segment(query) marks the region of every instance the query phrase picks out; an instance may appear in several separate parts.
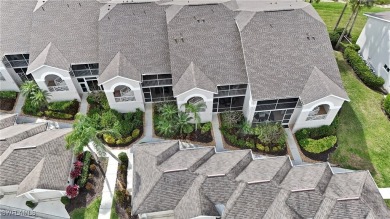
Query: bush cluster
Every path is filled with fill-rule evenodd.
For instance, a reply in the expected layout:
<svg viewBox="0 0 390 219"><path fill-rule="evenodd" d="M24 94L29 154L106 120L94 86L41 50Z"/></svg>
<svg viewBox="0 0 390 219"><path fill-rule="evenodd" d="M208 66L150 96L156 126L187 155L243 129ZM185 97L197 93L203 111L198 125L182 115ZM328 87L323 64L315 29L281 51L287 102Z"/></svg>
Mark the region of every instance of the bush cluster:
<svg viewBox="0 0 390 219"><path fill-rule="evenodd" d="M378 88L382 87L385 82L383 78L380 77L375 75L372 71L367 65L365 61L361 58L357 51L356 52L357 47L353 45L347 47L344 51L344 57L351 66L360 79L368 86L374 89L378 89Z"/></svg>
<svg viewBox="0 0 390 219"><path fill-rule="evenodd" d="M89 170L90 162L91 164L91 159L92 157L91 152L87 151L84 152L83 161L83 166L82 168L80 177L78 181L78 185L81 187L84 187L88 179Z"/></svg>
<svg viewBox="0 0 390 219"><path fill-rule="evenodd" d="M390 94L388 94L384 100L383 105L384 110L390 117Z"/></svg>
<svg viewBox="0 0 390 219"><path fill-rule="evenodd" d="M62 196L61 198L61 202L65 205L68 205L70 203L70 199L66 196Z"/></svg>
<svg viewBox="0 0 390 219"><path fill-rule="evenodd" d="M38 204L39 203L35 203L31 201L26 201L25 205L26 203L26 207L27 206L32 209L34 209Z"/></svg>
<svg viewBox="0 0 390 219"><path fill-rule="evenodd" d="M322 152L326 151L331 148L335 145L337 141L337 137L332 135L333 136L329 136L319 139L313 139L309 138L303 139L299 141L300 146L304 148L306 151L317 154Z"/></svg>
<svg viewBox="0 0 390 219"><path fill-rule="evenodd" d="M17 92L13 91L0 91L0 99L16 99L17 95Z"/></svg>

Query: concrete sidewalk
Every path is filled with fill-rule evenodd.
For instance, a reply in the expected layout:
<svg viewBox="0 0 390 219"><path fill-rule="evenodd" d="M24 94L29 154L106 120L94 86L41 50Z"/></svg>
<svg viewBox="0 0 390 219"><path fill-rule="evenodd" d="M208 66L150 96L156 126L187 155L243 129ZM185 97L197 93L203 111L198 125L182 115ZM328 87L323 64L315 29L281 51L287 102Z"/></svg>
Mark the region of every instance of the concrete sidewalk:
<svg viewBox="0 0 390 219"><path fill-rule="evenodd" d="M86 115L88 110L88 104L87 99L88 95L89 94L85 93L81 95L83 96L82 97L81 99L79 112Z"/></svg>
<svg viewBox="0 0 390 219"><path fill-rule="evenodd" d="M219 152L225 151L223 144L222 135L220 131L220 126L217 114L213 114L212 119L212 127L214 138L216 145L216 151Z"/></svg>
<svg viewBox="0 0 390 219"><path fill-rule="evenodd" d="M25 97L20 93L19 93L17 101L15 104L14 111L14 113L18 113L18 114L22 111L22 107L23 107L25 101Z"/></svg>
<svg viewBox="0 0 390 219"><path fill-rule="evenodd" d="M298 165L303 163L301 158L297 144L293 135L290 129L288 128L286 128L284 129L287 135L287 142L288 146L290 149L292 156L293 161L292 161L294 165Z"/></svg>

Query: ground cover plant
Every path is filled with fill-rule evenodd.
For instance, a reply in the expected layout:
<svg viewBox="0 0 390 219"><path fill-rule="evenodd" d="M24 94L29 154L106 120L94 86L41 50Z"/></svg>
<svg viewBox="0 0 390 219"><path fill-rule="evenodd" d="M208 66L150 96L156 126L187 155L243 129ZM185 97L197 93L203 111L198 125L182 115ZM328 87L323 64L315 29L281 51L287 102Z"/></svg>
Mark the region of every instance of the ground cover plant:
<svg viewBox="0 0 390 219"><path fill-rule="evenodd" d="M353 169L370 170L379 188L390 187L390 151L388 147L390 144L390 123L388 119L381 109L381 105L383 101L383 95L368 88L359 80L344 59L341 53L336 52L336 58L340 70L343 83L351 101L344 104L339 113L339 124L337 130L338 146L334 153L330 155L330 161L345 168ZM390 202L387 202L389 206Z"/></svg>
<svg viewBox="0 0 390 219"><path fill-rule="evenodd" d="M70 213L70 218L73 219L94 219L98 218L99 210L101 202L101 197L97 197L97 198L93 200L90 204L84 207L79 207L81 208L76 209Z"/></svg>
<svg viewBox="0 0 390 219"><path fill-rule="evenodd" d="M50 99L50 95L47 91L41 90L37 84L33 81L26 81L21 87L21 92L26 98L25 102L22 108L24 114L28 115L37 116L39 117L44 116L56 119L73 120L79 109L79 103L77 100L67 101L63 101L47 103Z"/></svg>
<svg viewBox="0 0 390 219"><path fill-rule="evenodd" d="M389 94L384 98L383 105L383 109L385 113L386 113L389 118L390 118L390 94Z"/></svg>
<svg viewBox="0 0 390 219"><path fill-rule="evenodd" d="M181 106L187 109L185 112L179 111L175 102L167 102L165 103L159 103L154 105L154 111L153 118L155 134L160 137L167 138L177 139L181 139L200 142L205 143L210 143L213 139L211 132L212 126L210 122L201 124L199 115L199 111L200 105L196 105L192 104Z"/></svg>
<svg viewBox="0 0 390 219"><path fill-rule="evenodd" d="M223 135L226 142L232 146L238 147L244 149L251 149L255 151L272 154L283 155L287 153L286 144L286 138L284 130L280 123L265 123L254 125L253 126L246 121L241 111L232 111L220 114L221 122L221 126L220 130Z"/></svg>
<svg viewBox="0 0 390 219"><path fill-rule="evenodd" d="M0 91L0 110L10 111L13 110L17 97L18 93L14 91Z"/></svg>
<svg viewBox="0 0 390 219"><path fill-rule="evenodd" d="M106 143L111 146L125 146L130 144L138 140L141 135L142 137L143 127L143 113L139 108L134 112L124 113L120 113L110 108L107 98L103 92L99 92L88 95L87 101L90 105L87 115L90 121L90 125L94 127L97 131L104 130L108 130L100 136L102 140Z"/></svg>

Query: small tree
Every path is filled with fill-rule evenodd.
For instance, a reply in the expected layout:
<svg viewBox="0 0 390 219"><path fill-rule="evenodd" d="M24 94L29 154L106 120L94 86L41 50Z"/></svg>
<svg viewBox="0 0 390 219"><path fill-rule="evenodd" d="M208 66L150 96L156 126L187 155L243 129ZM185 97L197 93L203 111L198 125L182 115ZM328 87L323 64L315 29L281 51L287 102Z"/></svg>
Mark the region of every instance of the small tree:
<svg viewBox="0 0 390 219"><path fill-rule="evenodd" d="M160 135L162 135L166 137L170 137L173 136L174 132L174 126L171 121L164 119L159 121L158 122L156 127Z"/></svg>
<svg viewBox="0 0 390 219"><path fill-rule="evenodd" d="M21 94L27 98L29 98L31 97L33 93L38 92L36 91L40 90L39 86L37 85L35 81L28 81L23 83L20 90L21 90Z"/></svg>
<svg viewBox="0 0 390 219"><path fill-rule="evenodd" d="M51 94L48 91L39 89L31 94L30 99L31 100L33 105L38 108L43 108L41 107L47 106L48 102L50 99Z"/></svg>
<svg viewBox="0 0 390 219"><path fill-rule="evenodd" d="M189 123L192 118L187 113L183 112L179 112L178 114L177 121L175 123L178 130L181 135L185 133L186 134L188 134L192 132L193 130L193 126Z"/></svg>
<svg viewBox="0 0 390 219"><path fill-rule="evenodd" d="M181 106L183 106L185 107L185 111L193 114L193 118L195 123L195 129L196 131L198 127L201 122L201 119L199 115L199 112L206 107L206 104L203 102L199 102L197 103L186 103Z"/></svg>
<svg viewBox="0 0 390 219"><path fill-rule="evenodd" d="M166 103L160 108L159 109L161 116L167 119L171 119L177 114L178 110L176 106L176 105L171 104L167 103Z"/></svg>

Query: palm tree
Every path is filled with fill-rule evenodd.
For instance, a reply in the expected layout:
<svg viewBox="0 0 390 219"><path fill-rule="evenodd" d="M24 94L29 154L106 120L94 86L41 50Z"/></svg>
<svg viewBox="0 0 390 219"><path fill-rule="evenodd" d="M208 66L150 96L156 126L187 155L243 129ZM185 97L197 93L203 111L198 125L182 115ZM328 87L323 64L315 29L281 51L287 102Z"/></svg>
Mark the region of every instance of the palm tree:
<svg viewBox="0 0 390 219"><path fill-rule="evenodd" d="M169 104L164 104L159 110L161 114L161 116L162 116L168 119L172 119L175 114L177 114L178 110L176 106L177 105Z"/></svg>
<svg viewBox="0 0 390 219"><path fill-rule="evenodd" d="M348 5L349 1L347 0L339 17L334 28L334 32L338 27L338 25L339 25L342 18Z"/></svg>
<svg viewBox="0 0 390 219"><path fill-rule="evenodd" d="M206 108L206 104L203 102L200 102L196 103L186 103L181 106L184 106L186 111L187 112L192 113L195 123L195 129L196 131L198 126L201 122L201 119L199 115L199 112L203 110L202 109Z"/></svg>
<svg viewBox="0 0 390 219"><path fill-rule="evenodd" d="M159 121L158 122L156 128L158 130L159 134L165 136L165 137L169 137L173 135L174 133L174 127L171 121L164 119Z"/></svg>
<svg viewBox="0 0 390 219"><path fill-rule="evenodd" d="M98 136L105 134L110 134L119 139L120 135L117 131L105 129L106 130L98 130L92 125L93 123L90 118L85 115L78 113L76 116L75 122L73 124L73 131L66 136L66 149L72 149L75 154L82 153L85 146L88 147L91 152L94 156L96 161L99 161L91 148L90 149L89 143L92 143L97 152L101 156L105 156L106 151L119 162L121 161L101 142Z"/></svg>
<svg viewBox="0 0 390 219"><path fill-rule="evenodd" d="M30 99L35 107L40 108L47 105L51 95L48 91L39 89L38 90L30 94Z"/></svg>
<svg viewBox="0 0 390 219"><path fill-rule="evenodd" d="M32 94L36 92L40 89L38 85L37 85L35 81L26 81L28 82L24 82L21 87L21 94L27 98L31 97Z"/></svg>
<svg viewBox="0 0 390 219"><path fill-rule="evenodd" d="M178 115L176 123L176 126L178 130L181 135L184 133L187 134L191 133L193 130L193 126L189 123L192 118L187 113L183 112L179 112Z"/></svg>

